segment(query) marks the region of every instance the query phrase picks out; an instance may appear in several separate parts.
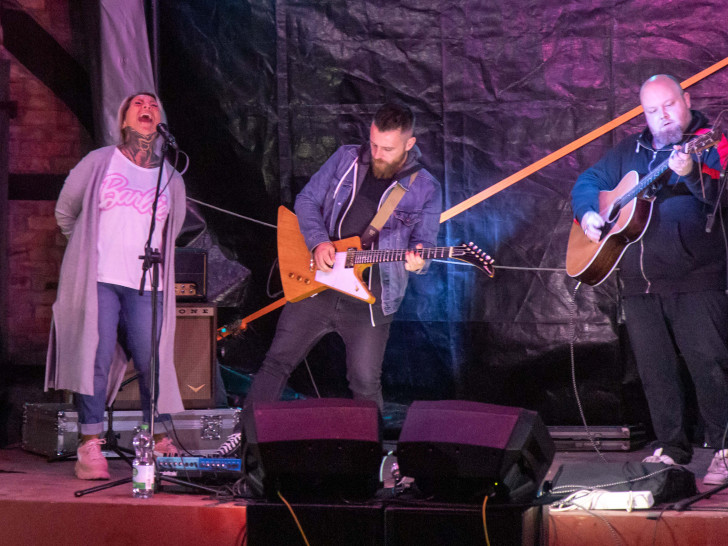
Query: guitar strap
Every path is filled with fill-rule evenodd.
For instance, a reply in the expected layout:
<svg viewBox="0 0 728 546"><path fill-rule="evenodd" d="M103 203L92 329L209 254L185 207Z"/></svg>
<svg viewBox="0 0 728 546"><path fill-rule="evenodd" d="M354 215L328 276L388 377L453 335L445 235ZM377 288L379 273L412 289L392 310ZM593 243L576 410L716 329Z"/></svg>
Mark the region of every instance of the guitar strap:
<svg viewBox="0 0 728 546"><path fill-rule="evenodd" d="M372 244L377 240L380 230L389 218L399 202L402 198L407 190L398 182L397 183L375 215L370 224L365 230L360 239L362 248L367 249L371 248ZM419 169L410 175L409 187L411 187L419 171Z"/></svg>

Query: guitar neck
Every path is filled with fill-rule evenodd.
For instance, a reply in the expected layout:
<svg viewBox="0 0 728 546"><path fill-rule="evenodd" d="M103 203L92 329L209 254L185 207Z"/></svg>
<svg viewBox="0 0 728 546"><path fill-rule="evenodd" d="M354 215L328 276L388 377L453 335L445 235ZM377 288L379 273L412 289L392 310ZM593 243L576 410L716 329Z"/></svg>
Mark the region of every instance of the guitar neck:
<svg viewBox="0 0 728 546"><path fill-rule="evenodd" d="M411 251L419 255L424 259L429 259L457 257L459 249L456 247L431 247L433 248L413 249L392 249L370 250L350 250L348 253L354 264L371 264L389 262L404 261L406 253Z"/></svg>
<svg viewBox="0 0 728 546"><path fill-rule="evenodd" d="M617 204L622 207L635 198L644 190L652 184L661 175L668 169L669 157L644 176L634 188L620 198ZM697 153L714 143L716 137L714 129L709 132L683 145L681 151L688 154Z"/></svg>
<svg viewBox="0 0 728 546"><path fill-rule="evenodd" d="M619 199L619 204L624 205L636 197L644 190L648 187L661 175L668 170L669 157L668 158L642 178L637 185Z"/></svg>

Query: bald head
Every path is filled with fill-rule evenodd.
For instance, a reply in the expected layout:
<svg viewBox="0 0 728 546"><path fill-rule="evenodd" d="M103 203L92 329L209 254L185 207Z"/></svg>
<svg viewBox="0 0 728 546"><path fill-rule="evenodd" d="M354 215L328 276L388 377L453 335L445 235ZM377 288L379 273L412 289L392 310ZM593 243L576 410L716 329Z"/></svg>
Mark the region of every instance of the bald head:
<svg viewBox="0 0 728 546"><path fill-rule="evenodd" d="M658 84L673 88L677 92L681 95L685 94L678 80L674 76L666 74L658 74L650 77L643 83L640 89L640 99L641 101L644 89L654 84Z"/></svg>
<svg viewBox="0 0 728 546"><path fill-rule="evenodd" d="M652 134L654 147L659 149L672 144L677 144L683 139L683 135L690 123L692 116L690 109L690 97L688 93L684 92L679 83L674 77L663 74L653 76L644 82L640 90L640 101L643 108L648 126Z"/></svg>

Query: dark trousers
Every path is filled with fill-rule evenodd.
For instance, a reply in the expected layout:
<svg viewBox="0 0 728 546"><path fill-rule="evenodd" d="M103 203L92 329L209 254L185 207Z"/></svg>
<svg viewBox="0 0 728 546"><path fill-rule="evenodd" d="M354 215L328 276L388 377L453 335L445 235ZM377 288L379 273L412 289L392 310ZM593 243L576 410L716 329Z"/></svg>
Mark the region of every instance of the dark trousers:
<svg viewBox="0 0 728 546"><path fill-rule="evenodd" d="M681 379L679 354L682 356L694 384L700 413L705 423L708 443L715 449L720 448L728 414L728 296L721 290L667 295L648 294L624 297L623 301L628 333L649 407L658 447L680 464L688 463L692 456L692 446L686 434L686 387Z"/></svg>
<svg viewBox="0 0 728 546"><path fill-rule="evenodd" d="M369 322L369 305L339 294L333 290L329 290L296 303L286 303L278 322L275 337L260 369L255 375L245 402L245 407L249 408L250 403L258 401L278 401L292 372L324 335L335 331L343 339L346 349L347 381L354 398L375 401L381 411L383 407L381 380L382 363L389 334L390 323L374 326Z"/></svg>

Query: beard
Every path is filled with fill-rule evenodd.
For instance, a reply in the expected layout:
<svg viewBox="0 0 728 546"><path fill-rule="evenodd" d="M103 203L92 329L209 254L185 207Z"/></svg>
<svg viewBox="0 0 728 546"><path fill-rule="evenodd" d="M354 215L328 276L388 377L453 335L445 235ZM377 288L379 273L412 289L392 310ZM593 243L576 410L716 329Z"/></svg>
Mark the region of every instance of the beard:
<svg viewBox="0 0 728 546"><path fill-rule="evenodd" d="M380 179L392 179L394 176L404 163L406 159L407 153L405 152L402 156L395 161L390 163L379 159L374 159L372 162L372 172L375 178Z"/></svg>
<svg viewBox="0 0 728 546"><path fill-rule="evenodd" d="M659 149L672 144L677 144L683 139L683 129L676 123L672 123L666 127L654 132L653 137L655 146Z"/></svg>

